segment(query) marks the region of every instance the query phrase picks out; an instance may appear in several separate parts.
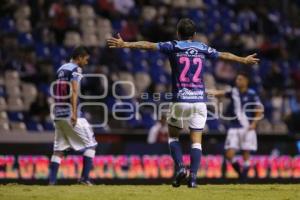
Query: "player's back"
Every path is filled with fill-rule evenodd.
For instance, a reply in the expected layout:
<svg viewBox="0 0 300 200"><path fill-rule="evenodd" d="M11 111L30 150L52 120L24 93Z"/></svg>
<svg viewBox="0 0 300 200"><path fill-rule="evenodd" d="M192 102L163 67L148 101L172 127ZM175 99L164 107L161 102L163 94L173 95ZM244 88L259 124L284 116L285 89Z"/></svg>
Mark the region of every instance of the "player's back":
<svg viewBox="0 0 300 200"><path fill-rule="evenodd" d="M158 47L160 51L166 54L169 58L172 69L173 101L178 102L202 102L206 101L205 92L205 87L203 79L203 69L204 63L206 58L214 58L218 57L219 53L214 49L208 46L203 43L195 41L189 41L176 41L164 42L158 43Z"/></svg>

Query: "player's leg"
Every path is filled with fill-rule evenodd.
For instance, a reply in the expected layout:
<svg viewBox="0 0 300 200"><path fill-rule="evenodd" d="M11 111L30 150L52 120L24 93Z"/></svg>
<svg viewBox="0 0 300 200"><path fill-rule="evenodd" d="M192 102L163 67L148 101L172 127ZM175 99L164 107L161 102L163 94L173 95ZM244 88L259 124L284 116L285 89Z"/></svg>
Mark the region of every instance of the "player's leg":
<svg viewBox="0 0 300 200"><path fill-rule="evenodd" d="M244 150L242 151L243 163L241 175L241 177L244 181L247 178L249 169L250 167L250 151L248 150Z"/></svg>
<svg viewBox="0 0 300 200"><path fill-rule="evenodd" d="M185 167L183 162L181 144L180 146L179 139L180 129L176 127L169 125L169 138L168 140L170 152L172 158L174 162L175 168L175 176L173 181L172 184L173 187L179 187L181 183L187 176L187 171Z"/></svg>
<svg viewBox="0 0 300 200"><path fill-rule="evenodd" d="M61 151L54 151L53 155L51 156L51 160L49 168L49 185L55 185L57 181L57 175L61 161L63 157L64 153Z"/></svg>
<svg viewBox="0 0 300 200"><path fill-rule="evenodd" d="M206 104L202 103L194 103L192 108L192 112L190 116L189 122L190 136L191 143L190 158L190 175L189 179L188 186L193 188L198 186L197 185L197 173L199 169L201 160L202 152L202 132L205 126L207 115L207 111Z"/></svg>
<svg viewBox="0 0 300 200"><path fill-rule="evenodd" d="M54 152L51 158L51 161L49 167L49 184L52 185L56 184L57 179L57 175L61 161L64 155L64 150L65 150L71 147L67 140L65 136L64 128L67 126L68 126L68 122L61 120L59 121L55 121L54 123L55 129L54 148Z"/></svg>
<svg viewBox="0 0 300 200"><path fill-rule="evenodd" d="M238 160L235 159L235 155L236 153L235 149L230 148L232 149L227 149L225 153L225 159L226 157L225 161L226 163L226 161L230 163L235 171L237 172L239 177L241 176L241 167L238 161Z"/></svg>
<svg viewBox="0 0 300 200"><path fill-rule="evenodd" d="M172 186L175 187L179 187L182 180L186 178L187 174L187 172L183 163L182 152L181 146L179 140L179 136L180 132L183 127L182 115L183 111L183 105L181 104L173 104L171 108L171 112L167 120L168 122L169 137L168 142L169 146L170 154L174 162L175 168L175 175L173 183L172 181Z"/></svg>
<svg viewBox="0 0 300 200"><path fill-rule="evenodd" d="M93 147L85 150L83 154L83 167L80 182L81 183L90 185L89 176L91 170L93 165L93 160L95 156L96 150L95 152L95 147Z"/></svg>
<svg viewBox="0 0 300 200"><path fill-rule="evenodd" d="M244 181L247 177L250 166L250 163L251 151L256 151L257 149L257 136L255 131L254 130L250 130L248 131L244 131L242 137L241 147L242 151L243 161L242 172L241 177Z"/></svg>
<svg viewBox="0 0 300 200"><path fill-rule="evenodd" d="M196 187L197 175L200 165L202 153L202 131L200 130L192 130L191 128L190 135L191 142L190 159L190 168L189 187Z"/></svg>
<svg viewBox="0 0 300 200"><path fill-rule="evenodd" d="M177 171L184 167L182 155L181 144L180 146L179 137L180 131L181 129L169 125L168 127L169 131L169 137L168 141L169 145L170 153L175 165L175 170Z"/></svg>
<svg viewBox="0 0 300 200"><path fill-rule="evenodd" d="M67 131L68 135L67 137L70 144L72 148L76 151L82 151L83 153L83 167L81 177L79 181L81 184L92 185L92 184L89 179L89 175L92 168L93 163L93 159L95 155L97 143L94 137L94 133L90 125L85 118L78 118L77 121L76 126L74 127L69 126Z"/></svg>
<svg viewBox="0 0 300 200"><path fill-rule="evenodd" d="M240 149L239 140L239 129L234 128L230 128L228 131L225 143L225 157L224 162L225 166L227 161L228 162L232 165L233 169L237 172L240 177L241 174L240 165L238 161L235 158L236 150L238 150Z"/></svg>

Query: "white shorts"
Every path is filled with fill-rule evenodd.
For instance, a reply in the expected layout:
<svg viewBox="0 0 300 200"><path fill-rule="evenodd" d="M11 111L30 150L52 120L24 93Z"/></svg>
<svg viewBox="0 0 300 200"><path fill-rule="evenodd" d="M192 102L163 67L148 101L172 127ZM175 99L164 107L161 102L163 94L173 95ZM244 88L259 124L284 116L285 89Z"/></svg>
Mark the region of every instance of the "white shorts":
<svg viewBox="0 0 300 200"><path fill-rule="evenodd" d="M257 149L257 136L255 130L249 130L245 128L230 128L228 131L225 143L225 148L226 150L228 149L243 150L256 151Z"/></svg>
<svg viewBox="0 0 300 200"><path fill-rule="evenodd" d="M86 148L88 148L93 147L97 145L97 143L94 137L94 133L90 125L86 119L84 118L79 118L78 117L77 122L75 127L72 127L72 126L68 120L58 120L54 121L55 129L54 150L55 151L63 151L70 148L74 149L75 151L82 150Z"/></svg>
<svg viewBox="0 0 300 200"><path fill-rule="evenodd" d="M177 103L173 103L171 106L170 112L168 116L168 124L171 126L181 129L185 127L185 125L188 125L189 129L202 131L204 129L206 121L207 115L207 108L205 103L183 103L179 102Z"/></svg>

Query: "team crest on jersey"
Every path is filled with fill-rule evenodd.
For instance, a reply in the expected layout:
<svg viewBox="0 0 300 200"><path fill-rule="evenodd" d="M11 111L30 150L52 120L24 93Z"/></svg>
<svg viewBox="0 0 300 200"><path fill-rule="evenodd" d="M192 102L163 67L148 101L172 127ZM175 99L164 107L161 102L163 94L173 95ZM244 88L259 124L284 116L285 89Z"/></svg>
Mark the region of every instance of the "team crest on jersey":
<svg viewBox="0 0 300 200"><path fill-rule="evenodd" d="M59 79L60 78L64 77L64 72L65 71L61 70L58 75Z"/></svg>
<svg viewBox="0 0 300 200"><path fill-rule="evenodd" d="M212 53L216 50L210 47L208 47L208 53Z"/></svg>
<svg viewBox="0 0 300 200"><path fill-rule="evenodd" d="M82 68L78 67L77 68L77 72L81 74L82 74Z"/></svg>
<svg viewBox="0 0 300 200"><path fill-rule="evenodd" d="M190 48L185 52L190 55L194 55L198 53L197 49L193 48Z"/></svg>

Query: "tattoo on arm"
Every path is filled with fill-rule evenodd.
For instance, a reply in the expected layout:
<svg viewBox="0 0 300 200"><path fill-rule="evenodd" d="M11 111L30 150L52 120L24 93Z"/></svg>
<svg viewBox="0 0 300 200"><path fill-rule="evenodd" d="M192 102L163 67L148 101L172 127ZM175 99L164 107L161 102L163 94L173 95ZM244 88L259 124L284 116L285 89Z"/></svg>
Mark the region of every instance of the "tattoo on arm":
<svg viewBox="0 0 300 200"><path fill-rule="evenodd" d="M136 42L125 42L124 46L126 47L124 48L133 48L140 49L151 50L155 50L159 49L157 47L157 43L154 43L146 41L140 41Z"/></svg>
<svg viewBox="0 0 300 200"><path fill-rule="evenodd" d="M220 58L224 60L227 60L241 63L246 64L245 58L243 57L238 56L231 53L225 52L221 52L220 54Z"/></svg>

